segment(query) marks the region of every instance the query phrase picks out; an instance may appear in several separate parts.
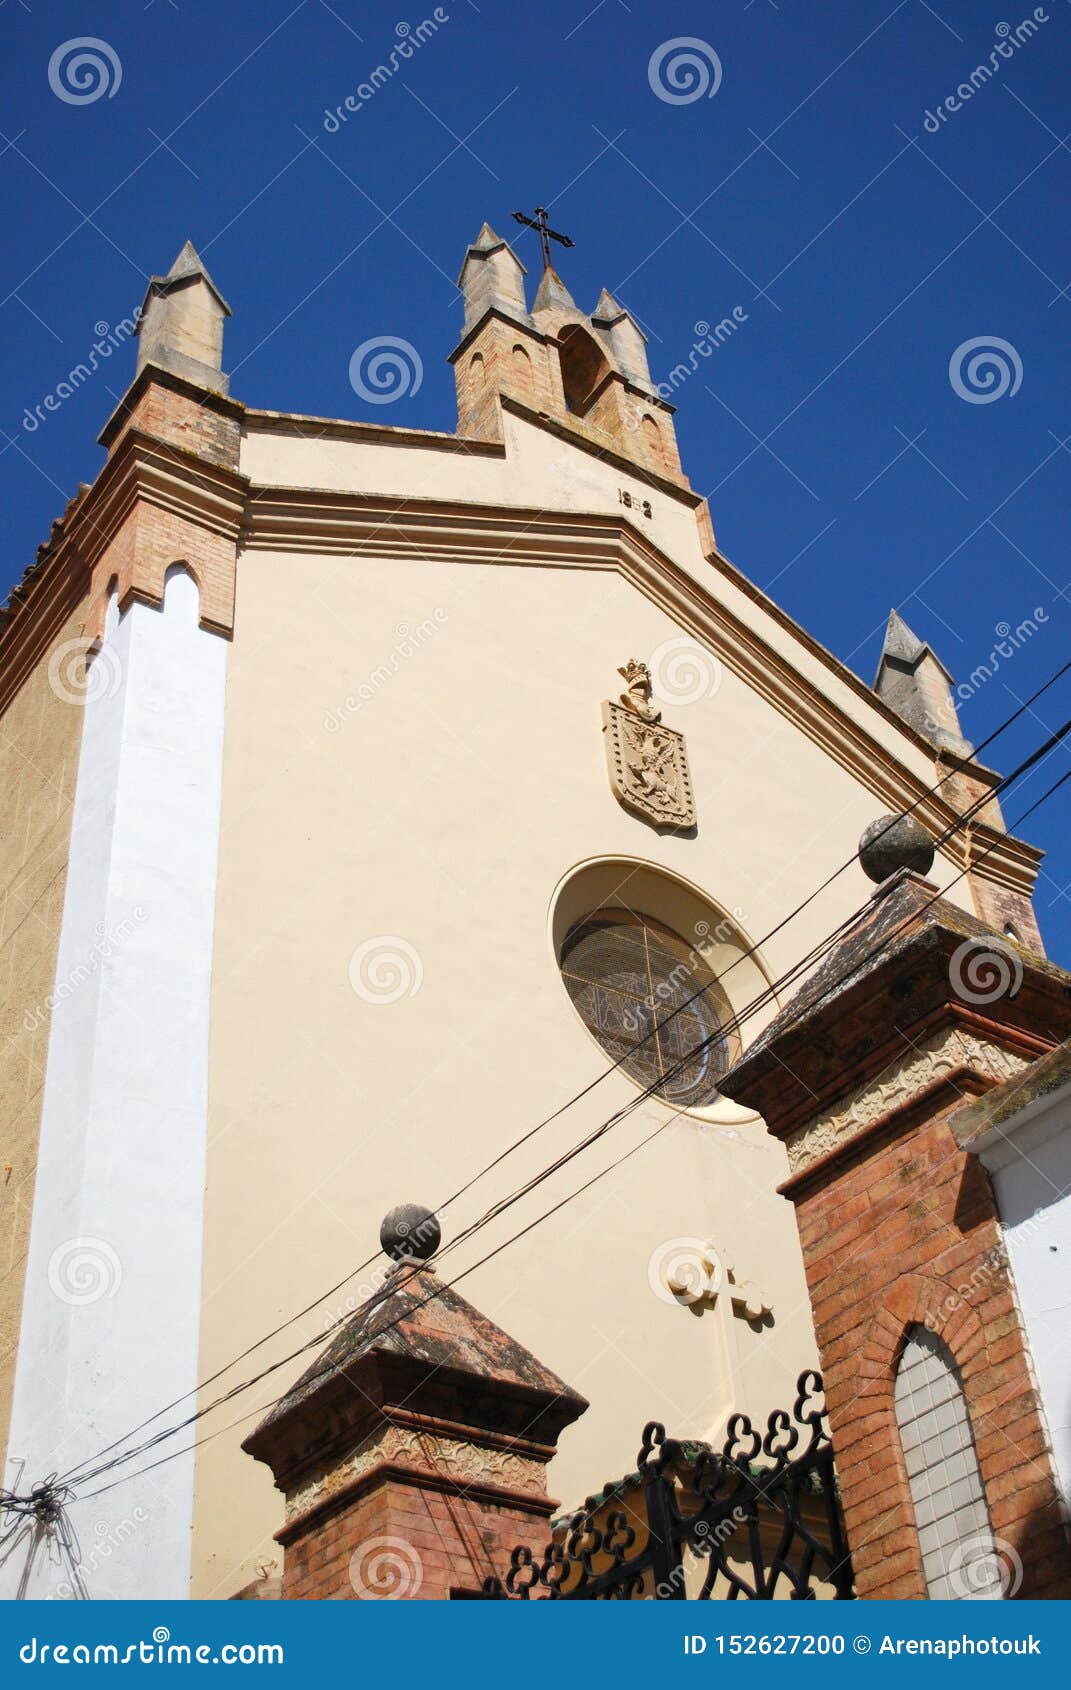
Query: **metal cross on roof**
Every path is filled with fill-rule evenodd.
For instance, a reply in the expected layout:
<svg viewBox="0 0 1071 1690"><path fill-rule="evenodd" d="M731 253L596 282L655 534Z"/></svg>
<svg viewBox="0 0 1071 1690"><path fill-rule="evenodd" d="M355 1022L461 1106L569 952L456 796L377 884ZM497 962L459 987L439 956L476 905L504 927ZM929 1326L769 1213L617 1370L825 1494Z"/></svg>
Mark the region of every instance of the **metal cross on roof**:
<svg viewBox="0 0 1071 1690"><path fill-rule="evenodd" d="M536 206L534 219L519 211L515 211L512 215L517 222L538 232L540 241L545 269L552 268L550 241L555 240L567 248L571 248L575 245L571 238L549 227L547 208Z"/></svg>

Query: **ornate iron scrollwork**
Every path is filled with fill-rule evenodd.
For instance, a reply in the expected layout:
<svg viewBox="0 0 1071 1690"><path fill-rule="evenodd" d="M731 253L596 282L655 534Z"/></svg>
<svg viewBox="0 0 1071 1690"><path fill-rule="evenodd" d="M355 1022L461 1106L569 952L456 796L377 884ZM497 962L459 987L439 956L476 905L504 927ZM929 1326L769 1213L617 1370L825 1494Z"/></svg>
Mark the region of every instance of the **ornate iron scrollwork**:
<svg viewBox="0 0 1071 1690"><path fill-rule="evenodd" d="M853 1597L851 1565L837 1498L833 1452L828 1433L821 1375L811 1369L800 1375L793 1411L774 1410L762 1434L744 1413L731 1416L721 1451L668 1438L663 1424L653 1421L644 1428L635 1475L592 1498L556 1531L540 1561L524 1545L514 1549L506 1579L488 1578L482 1594L489 1599L715 1599L815 1599L820 1590L840 1600Z"/></svg>

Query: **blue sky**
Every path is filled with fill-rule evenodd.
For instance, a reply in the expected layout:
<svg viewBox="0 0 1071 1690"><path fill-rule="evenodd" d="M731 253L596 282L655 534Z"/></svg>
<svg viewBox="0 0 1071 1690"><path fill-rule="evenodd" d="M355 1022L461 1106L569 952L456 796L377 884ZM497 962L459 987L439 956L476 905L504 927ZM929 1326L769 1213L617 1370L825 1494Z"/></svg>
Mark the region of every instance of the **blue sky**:
<svg viewBox="0 0 1071 1690"><path fill-rule="evenodd" d="M446 0L434 31L345 123L324 123L435 7L354 5L344 0L123 0L109 4L0 0L0 191L7 252L0 309L3 368L0 468L5 534L0 590L17 579L75 487L100 468L96 435L133 371L133 352L123 350L33 429L27 422L101 332L134 312L147 283L191 236L233 307L225 354L235 395L252 405L445 429L455 424L449 353L461 325L454 277L483 218L513 237L510 210L544 202L577 245L560 266L579 303L590 309L605 284L645 323L656 379L690 356L700 325L737 313L738 329L676 394L681 455L694 486L708 494L721 549L869 682L892 604L968 686L962 725L977 743L1066 658L1069 620L1066 518L1071 449L1066 356L1071 330L1071 153L1064 128L1071 61L1071 4L987 6L976 0L728 0L718 5L575 0ZM1031 817L1024 833L1048 851L1036 902L1050 952L1071 960L1071 786ZM361 404L348 380L353 349L379 334L408 339L424 364L421 386L389 409ZM988 756L1006 769L1071 712L1071 680L1049 694ZM693 37L710 94L672 102L651 63L666 43ZM64 43L97 37L107 91L91 101L66 99ZM1011 820L1069 765L1062 748L1005 803ZM942 106L980 63L993 70L955 110ZM1031 619L1037 630L991 661L1000 634ZM967 344L997 345L971 386ZM538 258L524 235L517 247L532 271Z"/></svg>

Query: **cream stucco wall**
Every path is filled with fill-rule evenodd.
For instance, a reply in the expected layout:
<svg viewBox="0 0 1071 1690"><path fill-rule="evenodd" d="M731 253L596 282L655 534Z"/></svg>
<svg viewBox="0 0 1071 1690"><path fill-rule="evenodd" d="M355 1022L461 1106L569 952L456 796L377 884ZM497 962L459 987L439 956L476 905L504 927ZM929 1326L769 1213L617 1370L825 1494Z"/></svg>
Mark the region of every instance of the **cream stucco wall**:
<svg viewBox="0 0 1071 1690"><path fill-rule="evenodd" d="M706 559L691 496L668 485L654 490L638 476L508 411L504 412L505 456L481 454L470 456L444 449L445 443L391 447L357 434L352 438L321 437L314 424L246 431L242 445L241 468L258 486L332 490L355 494L377 493L394 502L436 500L623 518L663 552L693 581L749 627L810 686L854 721L863 721L875 744L905 765L928 786L933 780L933 755L876 706L866 704L831 663L798 638L795 631ZM651 518L622 507L621 491L650 504Z"/></svg>
<svg viewBox="0 0 1071 1690"><path fill-rule="evenodd" d="M83 716L79 679L82 619L80 610L61 628L0 718L0 1048L0 1451L5 1450L29 1235L50 1015L46 1001L55 988L56 957L63 906L73 799Z"/></svg>
<svg viewBox="0 0 1071 1690"><path fill-rule="evenodd" d="M724 666L711 696L665 706L666 722L686 733L699 820L695 838L661 836L618 806L607 780L599 705L621 689L616 666L679 637L679 624L614 569L246 550L239 562L236 634L229 670L212 1018L202 1377L373 1255L382 1213L402 1199L436 1204L607 1067L560 985L553 940L556 897L578 866L607 857L664 869L734 915L747 943L762 937L851 853L863 828L885 806L812 738ZM792 1401L795 1377L816 1355L792 1209L774 1190L787 1171L781 1147L737 1111L681 1117L651 1102L441 1266L452 1278L665 1122L661 1135L579 1199L459 1284L462 1291L592 1401L550 1471L554 1494L571 1503L632 1464L644 1421L657 1416L677 1435L717 1434L732 1407L760 1415ZM242 468L259 480L463 499L619 510L620 472L585 456L572 475L569 449L532 428L527 478L513 461L277 436L249 441ZM269 1475L237 1447L261 1410L294 1378L296 1363L208 1421L205 1431L249 1413L198 1452L194 1595L229 1595L271 1558L282 1506ZM771 1300L772 1322L754 1330L722 1301L702 1313L664 1301L649 1286L649 1261L669 1240L711 1239ZM442 1216L446 1239L637 1094L632 1082L614 1073ZM869 884L855 866L760 952L767 973L776 977L869 895ZM741 594L740 613L763 620L797 663L925 780L933 779L926 755ZM654 493L653 541L713 590L730 592L701 557L691 509ZM368 1272L255 1356L258 1365L286 1354L374 1287ZM374 941L402 959L402 990L351 985L351 958ZM722 981L738 1012L752 992L741 968ZM945 886L954 870L939 860L933 878ZM250 1360L212 1389L253 1371ZM773 1007L744 1028L753 1038Z"/></svg>

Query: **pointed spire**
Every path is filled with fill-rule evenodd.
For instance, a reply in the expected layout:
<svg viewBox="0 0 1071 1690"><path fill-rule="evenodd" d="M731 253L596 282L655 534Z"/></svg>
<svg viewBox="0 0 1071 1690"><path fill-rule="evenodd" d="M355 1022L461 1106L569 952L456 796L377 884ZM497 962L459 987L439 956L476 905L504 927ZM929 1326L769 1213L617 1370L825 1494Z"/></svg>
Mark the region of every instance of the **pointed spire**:
<svg viewBox="0 0 1071 1690"><path fill-rule="evenodd" d="M169 292L177 285L200 278L215 297L224 315L233 315L230 306L214 282L192 241L187 238L165 276L156 275L152 277L142 307L143 314L152 295Z"/></svg>
<svg viewBox="0 0 1071 1690"><path fill-rule="evenodd" d="M952 677L929 645L918 637L896 610L892 608L888 618L874 690L904 721L939 747L948 749L961 756L971 755L971 747L961 734L953 692Z"/></svg>
<svg viewBox="0 0 1071 1690"><path fill-rule="evenodd" d="M165 278L153 278L162 282L173 283L196 277L202 278L214 295L227 316L232 314L231 309L212 279L200 256L191 240L187 238Z"/></svg>
<svg viewBox="0 0 1071 1690"><path fill-rule="evenodd" d="M485 260L502 255L507 258L521 275L527 274L525 267L507 241L498 235L488 222L484 221L475 239L468 247L457 281L459 287L464 287L465 274L471 260Z"/></svg>
<svg viewBox="0 0 1071 1690"><path fill-rule="evenodd" d="M523 322L528 322L524 284L525 268L508 243L485 220L473 244L468 247L457 281L464 299L464 329L466 334L493 308Z"/></svg>
<svg viewBox="0 0 1071 1690"><path fill-rule="evenodd" d="M149 362L217 392L227 392L228 382L222 371L223 325L232 310L212 279L191 240L186 240L166 275L152 277L138 316L138 374Z"/></svg>
<svg viewBox="0 0 1071 1690"><path fill-rule="evenodd" d="M561 279L553 268L548 266L543 273L533 306L533 315L541 311L550 310L576 310L575 302Z"/></svg>
<svg viewBox="0 0 1071 1690"><path fill-rule="evenodd" d="M180 274L186 273L191 270L197 270L202 267L200 258L191 240L188 237L167 274L169 278L173 278Z"/></svg>
<svg viewBox="0 0 1071 1690"><path fill-rule="evenodd" d="M902 664L917 665L927 654L950 682L951 676L932 648L915 634L894 607L889 613L882 651L882 664L888 659Z"/></svg>
<svg viewBox="0 0 1071 1690"><path fill-rule="evenodd" d="M607 289L603 288L591 319L593 326L609 337L616 365L627 378L637 385L651 390L651 380L646 351L646 336L630 312L616 301Z"/></svg>
<svg viewBox="0 0 1071 1690"><path fill-rule="evenodd" d="M896 658L909 663L915 662L923 654L924 644L914 633L894 608L890 610L884 639L882 658Z"/></svg>
<svg viewBox="0 0 1071 1690"><path fill-rule="evenodd" d="M601 292L597 303L592 315L592 322L609 327L627 313L615 300L608 290L604 287Z"/></svg>

